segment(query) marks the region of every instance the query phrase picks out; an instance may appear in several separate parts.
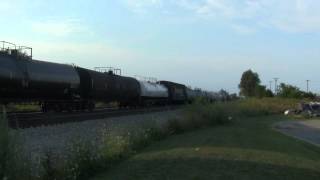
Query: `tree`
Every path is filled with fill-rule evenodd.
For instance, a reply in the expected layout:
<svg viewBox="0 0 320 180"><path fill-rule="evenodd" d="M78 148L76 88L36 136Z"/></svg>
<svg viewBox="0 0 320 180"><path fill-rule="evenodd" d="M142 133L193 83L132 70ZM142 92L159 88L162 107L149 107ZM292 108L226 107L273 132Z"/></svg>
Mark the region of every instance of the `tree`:
<svg viewBox="0 0 320 180"><path fill-rule="evenodd" d="M261 98L264 97L272 97L274 96L271 90L267 89L266 86L258 85L257 84L255 91L255 95L253 96Z"/></svg>
<svg viewBox="0 0 320 180"><path fill-rule="evenodd" d="M226 90L222 89L218 92L218 93L222 101L226 101L230 100L230 96L228 92Z"/></svg>
<svg viewBox="0 0 320 180"><path fill-rule="evenodd" d="M299 98L297 99L306 98L312 99L316 98L316 95L310 92L306 92L302 91L297 87L288 84L282 83L281 82L279 90L279 94L277 94L281 97L288 98Z"/></svg>
<svg viewBox="0 0 320 180"><path fill-rule="evenodd" d="M316 99L317 97L317 95L311 92L303 92L303 97L305 98L312 99Z"/></svg>
<svg viewBox="0 0 320 180"><path fill-rule="evenodd" d="M282 83L281 83L279 87L279 91L278 96L286 98L301 98L303 97L303 93L299 88L288 84Z"/></svg>
<svg viewBox="0 0 320 180"><path fill-rule="evenodd" d="M246 97L253 97L257 95L257 92L261 93L261 90L264 88L260 86L260 80L259 75L251 70L247 70L242 74L241 81L239 85L240 91L240 95L242 95Z"/></svg>
<svg viewBox="0 0 320 180"><path fill-rule="evenodd" d="M273 92L269 89L267 89L266 92L266 96L264 97L274 97L274 96Z"/></svg>

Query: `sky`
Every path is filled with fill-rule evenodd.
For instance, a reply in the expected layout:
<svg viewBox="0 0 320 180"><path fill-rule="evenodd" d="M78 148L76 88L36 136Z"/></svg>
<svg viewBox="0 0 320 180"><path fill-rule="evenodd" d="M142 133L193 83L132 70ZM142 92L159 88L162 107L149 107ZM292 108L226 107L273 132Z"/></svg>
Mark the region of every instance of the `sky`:
<svg viewBox="0 0 320 180"><path fill-rule="evenodd" d="M121 68L124 75L129 76L137 75L182 83L194 87L215 91L223 88L231 92L238 92L238 86L242 73L250 68L259 74L263 85L269 86L269 81L276 77L282 82L294 85L306 90L306 80L311 80L310 88L313 92L320 93L320 81L318 77L318 70L320 66L320 0L314 0L145 0L57 0L53 1L35 0L0 0L0 39L11 42L32 47L34 59L60 63L73 64L92 69L99 66Z"/></svg>

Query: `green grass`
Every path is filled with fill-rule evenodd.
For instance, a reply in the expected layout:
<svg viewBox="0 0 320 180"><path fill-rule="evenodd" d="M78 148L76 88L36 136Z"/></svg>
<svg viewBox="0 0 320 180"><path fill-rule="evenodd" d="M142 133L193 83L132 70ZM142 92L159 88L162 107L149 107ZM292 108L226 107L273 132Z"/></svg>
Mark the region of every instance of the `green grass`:
<svg viewBox="0 0 320 180"><path fill-rule="evenodd" d="M283 135L271 129L272 124L281 120L285 120L284 117L276 116L269 116L266 117L238 118L232 123L222 126L208 128L204 128L191 132L172 136L162 141L157 142L145 149L140 153L110 169L106 173L93 178L95 180L103 180L107 179L118 180L147 180L188 179L192 180L213 179L241 179L245 180L252 179L280 179L278 180L288 179L292 180L299 179L320 179L320 149L314 146Z"/></svg>
<svg viewBox="0 0 320 180"><path fill-rule="evenodd" d="M7 112L21 112L36 111L40 111L40 109L41 109L39 105L35 103L33 103L27 104L29 103L21 104L17 104L12 103L8 104L6 108Z"/></svg>

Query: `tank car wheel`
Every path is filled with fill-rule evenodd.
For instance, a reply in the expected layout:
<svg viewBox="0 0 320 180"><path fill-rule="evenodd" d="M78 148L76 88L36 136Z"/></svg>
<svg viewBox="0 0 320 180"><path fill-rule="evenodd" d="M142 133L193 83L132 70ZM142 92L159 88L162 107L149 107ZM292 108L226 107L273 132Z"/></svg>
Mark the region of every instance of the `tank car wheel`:
<svg viewBox="0 0 320 180"><path fill-rule="evenodd" d="M57 112L62 112L62 108L63 109L61 105L60 104L56 104L54 107L54 111Z"/></svg>
<svg viewBox="0 0 320 180"><path fill-rule="evenodd" d="M74 108L74 104L70 103L72 104L67 104L66 109L69 113L73 112Z"/></svg>
<svg viewBox="0 0 320 180"><path fill-rule="evenodd" d="M95 108L95 104L93 102L89 102L88 105L88 109L91 113Z"/></svg>
<svg viewBox="0 0 320 180"><path fill-rule="evenodd" d="M44 113L48 112L48 108L46 103L41 103L41 111Z"/></svg>

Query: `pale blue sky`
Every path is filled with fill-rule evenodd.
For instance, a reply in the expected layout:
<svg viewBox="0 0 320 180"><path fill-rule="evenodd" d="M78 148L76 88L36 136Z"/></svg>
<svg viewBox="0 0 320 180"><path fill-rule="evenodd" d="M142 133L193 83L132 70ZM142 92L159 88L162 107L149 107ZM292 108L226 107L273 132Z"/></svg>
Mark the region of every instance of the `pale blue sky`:
<svg viewBox="0 0 320 180"><path fill-rule="evenodd" d="M318 70L320 66L320 0L314 0L169 0L120 0L116 1L106 0L57 0L53 1L35 0L0 0L0 33L1 40L11 41L20 44L34 47L34 58L62 63L72 63L88 68L92 68L96 66L113 66L122 69L125 75L141 75L179 82L209 90L217 90L223 88L236 93L242 72L250 68L259 73L263 84L268 84L273 77L279 77L281 82L285 82L298 86L302 89L306 88L306 79L311 80L311 89L316 92L320 92L320 80L318 80Z"/></svg>

